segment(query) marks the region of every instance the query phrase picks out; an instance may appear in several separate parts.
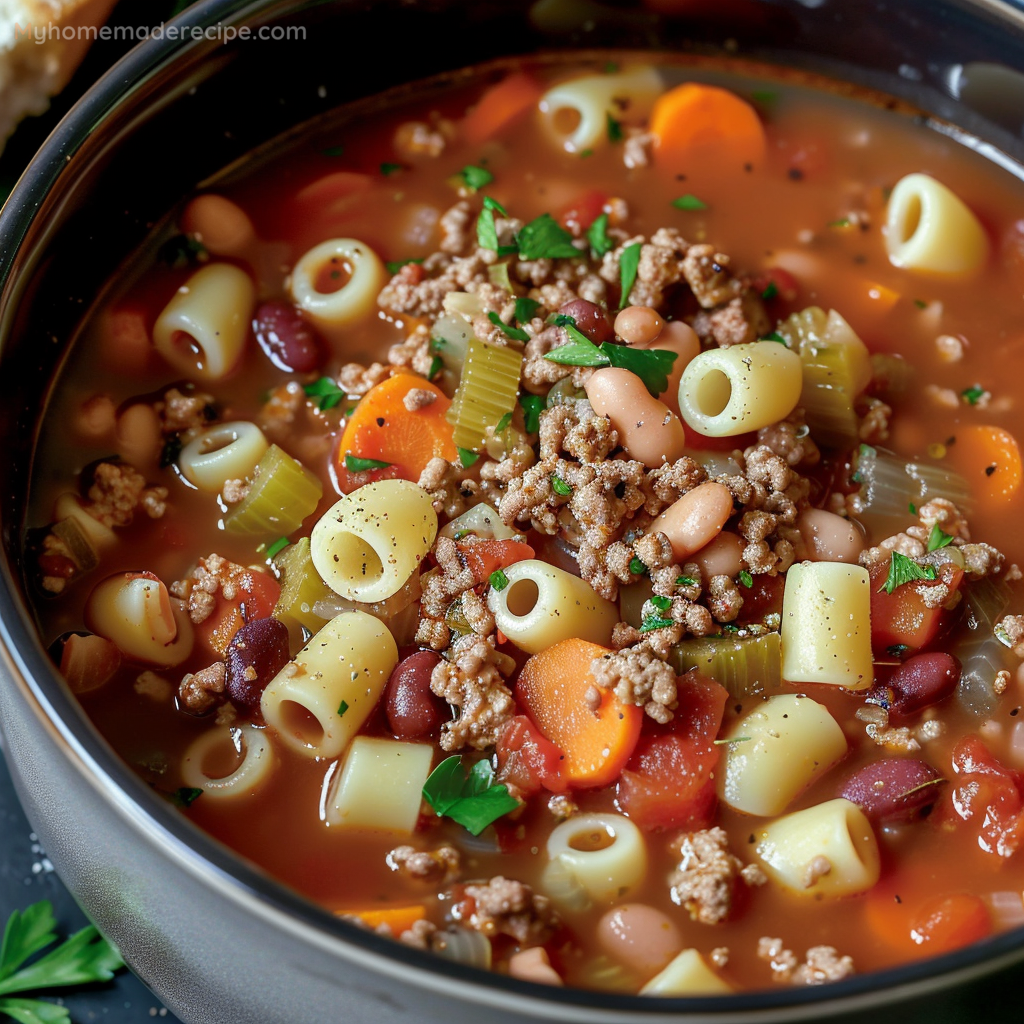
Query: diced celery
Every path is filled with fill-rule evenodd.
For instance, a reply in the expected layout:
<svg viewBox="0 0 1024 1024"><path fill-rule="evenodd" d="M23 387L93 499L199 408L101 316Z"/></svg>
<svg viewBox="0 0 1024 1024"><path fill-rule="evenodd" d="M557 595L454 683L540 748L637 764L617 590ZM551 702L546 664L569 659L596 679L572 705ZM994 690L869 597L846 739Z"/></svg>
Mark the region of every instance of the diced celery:
<svg viewBox="0 0 1024 1024"><path fill-rule="evenodd" d="M52 525L50 532L62 541L69 556L75 564L79 573L85 573L96 567L99 561L97 553L79 520L73 516L60 520Z"/></svg>
<svg viewBox="0 0 1024 1024"><path fill-rule="evenodd" d="M268 536L287 536L301 526L303 520L315 511L323 492L321 480L276 445L271 445L256 466L249 492L224 518L224 529L237 534Z"/></svg>
<svg viewBox="0 0 1024 1024"><path fill-rule="evenodd" d="M518 392L522 355L509 347L494 345L472 337L469 343L460 383L446 416L454 428L453 439L456 446L472 451L481 451L486 441L486 428L495 426L505 414L514 411Z"/></svg>
<svg viewBox="0 0 1024 1024"><path fill-rule="evenodd" d="M964 708L978 716L990 715L994 710L999 699L994 689L995 677L1000 670L1008 668L1013 660L1008 649L994 632L995 625L1009 607L1011 598L1009 587L1004 582L986 578L966 587L966 608L963 622L955 637L951 652L960 659L962 667L961 678L956 691L957 699Z"/></svg>
<svg viewBox="0 0 1024 1024"><path fill-rule="evenodd" d="M333 592L323 581L317 572L311 560L309 538L303 537L283 550L274 560L281 574L281 592L273 615L296 633L301 628L315 634L328 620L318 615L313 610L318 600L335 596Z"/></svg>
<svg viewBox="0 0 1024 1024"><path fill-rule="evenodd" d="M724 687L733 698L742 699L752 695L775 691L781 685L781 642L779 633L769 632L756 636L729 636L688 638L675 645L670 651L668 662L679 674L695 668Z"/></svg>
<svg viewBox="0 0 1024 1024"><path fill-rule="evenodd" d="M969 488L963 477L946 467L907 460L890 452L862 444L854 460L854 479L862 483L857 502L859 512L906 518L912 505L915 509L931 499L942 497L952 501L961 511L968 512L971 506Z"/></svg>

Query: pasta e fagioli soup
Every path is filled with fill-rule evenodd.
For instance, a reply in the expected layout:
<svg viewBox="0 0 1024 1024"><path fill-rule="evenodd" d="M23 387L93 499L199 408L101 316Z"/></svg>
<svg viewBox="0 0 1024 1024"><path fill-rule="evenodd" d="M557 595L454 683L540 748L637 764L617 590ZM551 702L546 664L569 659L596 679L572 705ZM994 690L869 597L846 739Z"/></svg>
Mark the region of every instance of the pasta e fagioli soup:
<svg viewBox="0 0 1024 1024"><path fill-rule="evenodd" d="M1024 197L1019 182L884 104L836 96L821 84L612 54L485 68L443 91L341 111L243 174L237 171L181 205L102 302L55 392L64 417L41 440L27 548L37 573L40 626L66 679L104 735L145 780L205 829L310 899L394 940L527 980L660 996L824 983L957 948L1024 923L1021 689L1020 413L1014 374L1024 339L1015 314L1024 284Z"/></svg>

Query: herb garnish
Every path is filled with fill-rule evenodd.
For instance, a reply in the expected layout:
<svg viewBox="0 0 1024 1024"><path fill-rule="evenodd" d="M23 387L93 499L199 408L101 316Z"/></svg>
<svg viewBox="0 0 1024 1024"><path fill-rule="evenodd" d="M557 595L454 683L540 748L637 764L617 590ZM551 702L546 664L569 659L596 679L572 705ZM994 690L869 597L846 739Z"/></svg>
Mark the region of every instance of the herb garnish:
<svg viewBox="0 0 1024 1024"><path fill-rule="evenodd" d="M187 808L201 796L202 796L204 791L200 788L192 787L181 787L170 794L170 800L173 805L182 809Z"/></svg>
<svg viewBox="0 0 1024 1024"><path fill-rule="evenodd" d="M976 405L985 394L985 389L979 385L975 385L965 389L960 393L963 400L968 404L973 406Z"/></svg>
<svg viewBox="0 0 1024 1024"><path fill-rule="evenodd" d="M609 142L613 144L622 141L624 134L622 126L620 122L612 116L611 112L606 112L606 133Z"/></svg>
<svg viewBox="0 0 1024 1024"><path fill-rule="evenodd" d="M524 412L524 425L527 433L537 433L539 429L540 412L545 408L546 402L544 396L529 394L520 394L518 401Z"/></svg>
<svg viewBox="0 0 1024 1024"><path fill-rule="evenodd" d="M0 951L0 1015L6 1015L20 1024L71 1024L68 1008L57 1004L22 996L6 998L17 993L109 981L124 964L120 954L92 925L85 927L28 966L23 966L28 959L59 940L51 902L44 900L28 906L23 912L13 911L7 922Z"/></svg>
<svg viewBox="0 0 1024 1024"><path fill-rule="evenodd" d="M752 587L753 583L753 578L750 572L742 569L738 575L738 579L741 585L748 589Z"/></svg>
<svg viewBox="0 0 1024 1024"><path fill-rule="evenodd" d="M428 380L432 380L442 369L444 365L443 361L440 357L435 355L431 362L427 376Z"/></svg>
<svg viewBox="0 0 1024 1024"><path fill-rule="evenodd" d="M770 280L762 292L761 296L763 300L768 301L778 296L778 286L774 280Z"/></svg>
<svg viewBox="0 0 1024 1024"><path fill-rule="evenodd" d="M698 580L688 575L681 575L675 580L676 585L686 587L698 585Z"/></svg>
<svg viewBox="0 0 1024 1024"><path fill-rule="evenodd" d="M339 404L345 396L345 392L340 389L336 381L329 377L325 376L312 383L304 386L304 393L310 398L319 398L318 407L322 412L333 408Z"/></svg>
<svg viewBox="0 0 1024 1024"><path fill-rule="evenodd" d="M266 558L272 559L289 545L289 542L287 538L282 536L272 543L266 550Z"/></svg>
<svg viewBox="0 0 1024 1024"><path fill-rule="evenodd" d="M497 435L505 431L511 423L513 413L511 411L505 413L499 420L494 429L494 433Z"/></svg>
<svg viewBox="0 0 1024 1024"><path fill-rule="evenodd" d="M539 301L528 297L518 297L515 301L515 310L514 315L517 322L522 323L527 322L532 319L536 311L540 305Z"/></svg>
<svg viewBox="0 0 1024 1024"><path fill-rule="evenodd" d="M673 200L671 205L678 209L688 211L698 211L707 209L707 204L694 195L688 193Z"/></svg>
<svg viewBox="0 0 1024 1024"><path fill-rule="evenodd" d="M423 788L423 797L439 816L447 816L465 828L473 835L479 835L488 825L519 806L519 802L509 794L507 786L493 783L493 770L488 760L479 760L466 772L460 755L453 755L441 762L429 776Z"/></svg>
<svg viewBox="0 0 1024 1024"><path fill-rule="evenodd" d="M464 468L470 468L480 457L479 453L457 446L458 455L461 463Z"/></svg>
<svg viewBox="0 0 1024 1024"><path fill-rule="evenodd" d="M629 295L636 280L642 245L638 242L625 247L620 258L620 277L621 291L619 307L621 309L627 305Z"/></svg>
<svg viewBox="0 0 1024 1024"><path fill-rule="evenodd" d="M919 309L924 309L928 307L928 302L924 300L918 299L914 299L914 305Z"/></svg>
<svg viewBox="0 0 1024 1024"><path fill-rule="evenodd" d="M344 463L346 469L350 472L356 473L379 469L387 468L392 464L388 462L359 457L348 453L345 457Z"/></svg>
<svg viewBox="0 0 1024 1024"><path fill-rule="evenodd" d="M342 700L339 705L337 712L339 717L343 717L349 709L349 705L346 700Z"/></svg>
<svg viewBox="0 0 1024 1024"><path fill-rule="evenodd" d="M345 150L344 145L338 144L326 148L322 150L323 154L329 157L339 157L343 155Z"/></svg>
<svg viewBox="0 0 1024 1024"><path fill-rule="evenodd" d="M920 580L933 581L938 577L935 569L932 565L922 566L910 558L894 550L891 554L891 562L887 578L879 590L891 594L898 587L907 583Z"/></svg>
<svg viewBox="0 0 1024 1024"><path fill-rule="evenodd" d="M951 544L954 539L952 535L946 534L936 522L932 527L928 541L927 550L930 552L942 548Z"/></svg>
<svg viewBox="0 0 1024 1024"><path fill-rule="evenodd" d="M640 633L649 632L658 629L665 628L674 625L674 620L670 618L666 618L652 614L643 619L640 629Z"/></svg>
<svg viewBox="0 0 1024 1024"><path fill-rule="evenodd" d="M572 487L557 475L551 475L551 481L552 489L556 495L567 497L572 495L573 491Z"/></svg>
<svg viewBox="0 0 1024 1024"><path fill-rule="evenodd" d="M648 571L647 565L638 557L634 555L631 559L628 567L631 574L638 575L645 575Z"/></svg>
<svg viewBox="0 0 1024 1024"><path fill-rule="evenodd" d="M492 588L499 592L503 590L509 585L509 581L506 575L500 568L490 574L489 579L489 583Z"/></svg>
<svg viewBox="0 0 1024 1024"><path fill-rule="evenodd" d="M507 337L523 342L530 342L530 335L522 328L509 325L502 321L498 313L492 311L488 311L487 316L491 323L498 327Z"/></svg>
<svg viewBox="0 0 1024 1024"><path fill-rule="evenodd" d="M462 182L466 187L475 191L489 184L494 181L494 175L485 168L473 165L467 165L460 171L458 176Z"/></svg>
<svg viewBox="0 0 1024 1024"><path fill-rule="evenodd" d="M382 162L380 165L380 173L386 177L405 169L403 164L391 162Z"/></svg>
<svg viewBox="0 0 1024 1024"><path fill-rule="evenodd" d="M788 347L786 340L783 336L776 331L773 331L758 340L780 343Z"/></svg>
<svg viewBox="0 0 1024 1024"><path fill-rule="evenodd" d="M422 264L425 258L411 258L409 259L394 261L386 261L385 268L390 275L396 274L403 267L409 264Z"/></svg>
<svg viewBox="0 0 1024 1024"><path fill-rule="evenodd" d="M903 657L910 649L909 645L901 644L895 644L887 647L886 652L891 656L897 658Z"/></svg>
<svg viewBox="0 0 1024 1024"><path fill-rule="evenodd" d="M650 599L651 604L660 611L667 611L671 609L672 604L672 600L667 597L659 595L653 595Z"/></svg>
<svg viewBox="0 0 1024 1024"><path fill-rule="evenodd" d="M614 241L608 236L607 231L609 216L607 212L602 212L593 221L587 231L587 239L595 257L599 259L614 248Z"/></svg>
<svg viewBox="0 0 1024 1024"><path fill-rule="evenodd" d="M572 258L582 256L581 252L573 244L572 235L565 229L547 212L522 227L516 238L519 258L523 260L533 260L545 258Z"/></svg>
<svg viewBox="0 0 1024 1024"><path fill-rule="evenodd" d="M478 243L481 247L491 249L500 253L494 215L495 210L507 218L507 213L501 204L486 195L483 199L483 208L477 220L477 235Z"/></svg>
<svg viewBox="0 0 1024 1024"><path fill-rule="evenodd" d="M158 256L162 262L176 269L206 261L209 257L208 249L197 239L187 234L179 234L167 240L159 249Z"/></svg>

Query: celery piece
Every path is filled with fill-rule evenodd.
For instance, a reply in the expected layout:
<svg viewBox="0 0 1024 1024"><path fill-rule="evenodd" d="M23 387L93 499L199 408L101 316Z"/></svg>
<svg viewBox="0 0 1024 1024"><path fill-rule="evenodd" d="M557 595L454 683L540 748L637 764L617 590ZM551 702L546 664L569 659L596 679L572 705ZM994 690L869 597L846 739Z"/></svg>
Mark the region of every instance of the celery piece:
<svg viewBox="0 0 1024 1024"><path fill-rule="evenodd" d="M461 598L457 598L449 607L445 614L445 621L449 628L454 633L460 636L474 632L466 617L462 607Z"/></svg>
<svg viewBox="0 0 1024 1024"><path fill-rule="evenodd" d="M730 636L689 638L673 646L669 654L668 662L679 674L694 668L725 687L733 698L740 699L753 695L777 690L781 683L781 642L779 633L770 632L755 636Z"/></svg>
<svg viewBox="0 0 1024 1024"><path fill-rule="evenodd" d="M297 635L301 627L315 634L327 620L313 612L317 601L336 596L320 577L311 560L309 538L304 537L282 550L274 561L281 574L281 593L272 614Z"/></svg>
<svg viewBox="0 0 1024 1024"><path fill-rule="evenodd" d="M960 661L962 666L961 678L956 691L957 701L969 712L979 717L991 715L1000 700L994 689L995 676L1000 670L1008 668L1015 659L994 632L995 625L1005 613L1011 602L1010 587L1004 582L986 578L966 587L964 620L954 636L951 651Z"/></svg>
<svg viewBox="0 0 1024 1024"><path fill-rule="evenodd" d="M50 532L62 542L69 556L75 564L79 573L85 573L96 567L100 561L95 549L83 526L78 519L72 516L58 521L51 526Z"/></svg>
<svg viewBox="0 0 1024 1024"><path fill-rule="evenodd" d="M487 428L495 426L505 414L515 410L522 359L521 353L505 346L497 346L472 337L469 343L460 383L447 414L447 419L454 426L453 439L457 447L478 452L485 446Z"/></svg>
<svg viewBox="0 0 1024 1024"><path fill-rule="evenodd" d="M820 307L810 307L794 314L779 326L779 333L800 356L803 363L803 385L799 404L805 409L807 424L816 443L827 448L848 448L856 444L858 436L858 419L854 407L855 400L871 380L871 363L867 348L845 320L834 310L826 314Z"/></svg>
<svg viewBox="0 0 1024 1024"><path fill-rule="evenodd" d="M230 510L224 519L224 527L228 532L247 535L276 536L287 536L299 527L305 518L315 511L323 492L320 479L276 445L270 445L255 468L250 489L245 498Z"/></svg>
<svg viewBox="0 0 1024 1024"><path fill-rule="evenodd" d="M969 512L971 505L969 488L963 477L946 467L910 461L885 450L862 444L854 460L854 479L860 482L861 488L858 498L858 511L871 514L895 516L905 519L911 504L916 509L928 501L940 497L950 499L962 512Z"/></svg>

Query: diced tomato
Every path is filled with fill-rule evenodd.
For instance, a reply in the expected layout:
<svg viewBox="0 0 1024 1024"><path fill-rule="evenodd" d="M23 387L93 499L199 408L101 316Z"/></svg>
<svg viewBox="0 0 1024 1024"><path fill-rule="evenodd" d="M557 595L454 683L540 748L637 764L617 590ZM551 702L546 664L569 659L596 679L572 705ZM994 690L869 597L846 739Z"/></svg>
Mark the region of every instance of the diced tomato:
<svg viewBox="0 0 1024 1024"><path fill-rule="evenodd" d="M114 643L100 636L72 634L65 642L61 654L60 670L73 692L81 694L97 689L110 680L121 665L122 657L120 651Z"/></svg>
<svg viewBox="0 0 1024 1024"><path fill-rule="evenodd" d="M558 747L545 738L525 715L517 715L502 727L496 743L497 768L497 782L512 784L523 793L534 794L543 789L557 793L566 792L568 783L562 772L564 754Z"/></svg>
<svg viewBox="0 0 1024 1024"><path fill-rule="evenodd" d="M232 600L227 600L219 590L215 597L215 605L211 614L194 628L197 643L204 644L212 654L219 658L223 658L232 639L245 622L270 616L280 596L280 583L269 573L233 566L239 572L232 573L232 581L235 585L236 594Z"/></svg>
<svg viewBox="0 0 1024 1024"><path fill-rule="evenodd" d="M719 684L692 670L679 681L679 703L672 721L656 734L642 737L618 784L617 799L620 809L641 827L649 829L702 828L709 826L716 804L714 773L720 754L714 742L721 725L728 694Z"/></svg>
<svg viewBox="0 0 1024 1024"><path fill-rule="evenodd" d="M602 212L609 198L608 193L600 190L589 190L564 208L557 217L558 222L568 230L581 232L586 231Z"/></svg>
<svg viewBox="0 0 1024 1024"><path fill-rule="evenodd" d="M915 916L911 929L911 939L929 955L936 955L963 947L986 937L992 933L992 925L990 913L984 901L974 894L963 892L938 897L927 902Z"/></svg>
<svg viewBox="0 0 1024 1024"><path fill-rule="evenodd" d="M792 302L797 299L800 291L800 285L796 277L789 271L781 267L770 267L753 279L752 285L759 294L764 295L767 291L769 299L776 296L784 302Z"/></svg>
<svg viewBox="0 0 1024 1024"><path fill-rule="evenodd" d="M505 568L519 561L534 557L534 549L528 544L518 541L489 539L491 540L465 540L456 542L461 558L478 583L485 583L496 570Z"/></svg>
<svg viewBox="0 0 1024 1024"><path fill-rule="evenodd" d="M978 829L978 845L983 851L1004 857L1013 855L1024 841L1024 801L1022 797L1022 778L1020 774L1001 764L988 750L978 736L968 736L957 742L952 754L952 767L957 776L957 784L950 788L946 810L948 819L974 822Z"/></svg>
<svg viewBox="0 0 1024 1024"><path fill-rule="evenodd" d="M930 609L920 591L946 586L951 599L963 579L963 570L951 563L941 566L936 581L925 580L902 584L889 593L884 590L890 563L885 561L870 568L872 645L877 656L884 657L886 650L894 646L906 647L912 652L922 649L935 641L952 623L956 613L944 604Z"/></svg>
<svg viewBox="0 0 1024 1024"><path fill-rule="evenodd" d="M336 212L351 205L373 185L373 179L370 175L349 171L337 171L323 176L301 189L295 197L295 202L303 208L317 211L320 216Z"/></svg>

